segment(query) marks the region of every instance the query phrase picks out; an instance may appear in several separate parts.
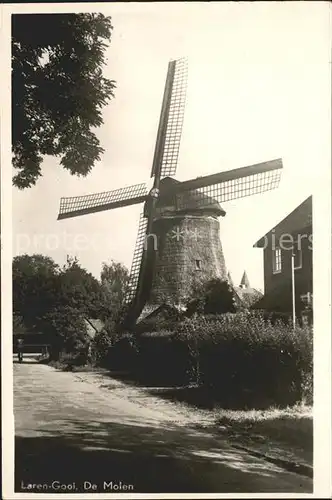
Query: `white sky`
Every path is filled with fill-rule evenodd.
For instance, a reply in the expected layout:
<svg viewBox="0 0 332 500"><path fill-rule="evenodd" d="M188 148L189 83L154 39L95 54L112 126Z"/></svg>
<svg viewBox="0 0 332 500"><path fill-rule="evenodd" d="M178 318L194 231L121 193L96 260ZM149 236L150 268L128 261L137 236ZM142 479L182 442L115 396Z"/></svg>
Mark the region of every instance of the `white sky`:
<svg viewBox="0 0 332 500"><path fill-rule="evenodd" d="M168 60L187 55L189 60L188 98L177 174L176 179L183 180L281 157L285 163L279 190L222 205L228 214L220 219L222 242L227 266L237 284L245 268L252 286L263 288L263 256L261 250L252 248L255 242L308 196L324 187L330 138L328 103L330 99L330 21L327 2L179 3L147 3L100 4L93 9L112 16L114 30L104 75L117 81L115 97L104 111L104 125L96 132L106 152L90 175L83 179L73 177L61 168L57 159L46 158L43 165L43 176L34 187L24 191L13 189L13 253L45 253L61 264L68 254L76 254L83 266L99 278L101 262L116 259L130 268L141 205L61 221L57 221L60 197L98 192L147 181L148 185ZM89 239L89 244L80 241L81 251L73 247L75 234Z"/></svg>

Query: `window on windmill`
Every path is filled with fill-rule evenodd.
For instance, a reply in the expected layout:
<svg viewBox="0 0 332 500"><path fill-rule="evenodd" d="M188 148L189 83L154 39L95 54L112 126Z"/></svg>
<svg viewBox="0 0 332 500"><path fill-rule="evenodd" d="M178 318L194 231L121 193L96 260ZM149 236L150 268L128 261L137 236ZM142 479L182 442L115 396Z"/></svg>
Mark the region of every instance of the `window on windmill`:
<svg viewBox="0 0 332 500"><path fill-rule="evenodd" d="M197 270L201 270L201 260L197 259L195 261L195 269Z"/></svg>
<svg viewBox="0 0 332 500"><path fill-rule="evenodd" d="M282 268L281 253L281 247L280 249L279 247L275 249L273 253L273 273L280 273Z"/></svg>

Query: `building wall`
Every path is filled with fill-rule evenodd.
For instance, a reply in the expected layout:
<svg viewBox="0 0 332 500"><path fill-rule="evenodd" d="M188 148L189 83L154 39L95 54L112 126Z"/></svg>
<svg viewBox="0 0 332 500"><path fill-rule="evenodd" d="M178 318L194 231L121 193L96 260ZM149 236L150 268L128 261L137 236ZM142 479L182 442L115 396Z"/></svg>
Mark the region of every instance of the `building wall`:
<svg viewBox="0 0 332 500"><path fill-rule="evenodd" d="M154 223L154 232L157 236L158 247L155 253L154 274L149 302L160 303L164 301L179 304L186 300L195 285L213 278L227 279L227 275L224 257L220 239L220 227L218 218L210 215L165 216Z"/></svg>
<svg viewBox="0 0 332 500"><path fill-rule="evenodd" d="M288 311L292 311L292 292L291 269L291 259L292 251L289 249L281 249L281 272L277 273L273 273L273 260L274 252L272 246L272 237L270 234L267 246L264 250L264 278L265 296L269 299L270 309ZM295 287L296 303L301 304L300 295L313 291L312 280L312 241L307 237L299 239L301 235L312 235L312 227L307 227L306 229L292 233L295 242L301 241L302 259L302 267L295 270L294 274L295 278ZM280 240L276 238L275 245L280 247ZM286 242L285 247L290 247Z"/></svg>

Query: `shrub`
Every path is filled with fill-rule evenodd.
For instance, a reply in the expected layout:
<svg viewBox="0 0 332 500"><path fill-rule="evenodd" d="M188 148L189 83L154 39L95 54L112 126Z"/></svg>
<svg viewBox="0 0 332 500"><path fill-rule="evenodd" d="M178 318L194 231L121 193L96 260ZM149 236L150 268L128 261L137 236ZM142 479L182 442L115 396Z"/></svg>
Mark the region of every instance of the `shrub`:
<svg viewBox="0 0 332 500"><path fill-rule="evenodd" d="M151 332L138 337L137 342L138 354L136 366L136 375L141 381L150 385L163 385L170 386L187 384L190 380L190 371L192 358L189 345L175 335L173 331L163 330L158 332Z"/></svg>
<svg viewBox="0 0 332 500"><path fill-rule="evenodd" d="M236 294L231 286L227 281L223 281L219 279L212 279L196 287L188 301L187 306L187 312L189 316L195 313L208 314L217 314L229 312L235 312L237 308Z"/></svg>
<svg viewBox="0 0 332 500"><path fill-rule="evenodd" d="M135 344L133 335L122 329L120 329L116 318L110 318L105 321L105 325L102 331L96 334L92 342L91 349L91 354L94 364L110 369L121 370L127 370L132 361L132 352Z"/></svg>
<svg viewBox="0 0 332 500"><path fill-rule="evenodd" d="M227 407L238 408L264 408L272 405L285 406L301 401L312 403L313 340L312 327L297 325L294 331L290 321L285 318L268 317L261 311L243 311L238 313L195 315L177 321L173 318L145 324L146 331L142 331L142 325L133 333L103 333L95 339L103 346L102 363L109 368L128 371L143 383L151 385L168 386L195 384L200 386L210 400Z"/></svg>
<svg viewBox="0 0 332 500"><path fill-rule="evenodd" d="M243 312L242 313L222 315L214 318L198 317L191 321L183 322L177 334L190 345L196 356L201 384L211 391L216 399L220 399L225 405L255 406L259 407L272 404L287 405L303 399L305 391L310 393L310 375L312 371L312 330L307 327L292 329L292 325L277 321L273 324L259 313Z"/></svg>
<svg viewBox="0 0 332 500"><path fill-rule="evenodd" d="M210 398L226 407L240 408L249 407L263 408L272 405L284 406L303 400L310 403L312 396L312 359L313 349L311 328L298 326L293 330L292 325L279 320L272 321L259 312L245 311L220 315L213 314L204 316L195 315L178 322L172 322L172 328L141 334L136 338L136 360L129 369L142 381L150 384L167 385L198 384L208 393Z"/></svg>
<svg viewBox="0 0 332 500"><path fill-rule="evenodd" d="M109 369L119 371L124 371L134 373L136 372L135 368L136 364L137 351L137 347L136 340L132 334L124 333L115 337L109 347L106 355L103 360L103 366Z"/></svg>

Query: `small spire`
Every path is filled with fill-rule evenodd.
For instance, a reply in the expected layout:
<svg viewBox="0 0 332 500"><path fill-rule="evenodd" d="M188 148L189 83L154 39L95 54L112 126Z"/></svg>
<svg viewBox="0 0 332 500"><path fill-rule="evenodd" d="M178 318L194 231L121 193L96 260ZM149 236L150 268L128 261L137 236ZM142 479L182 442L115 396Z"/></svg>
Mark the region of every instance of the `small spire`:
<svg viewBox="0 0 332 500"><path fill-rule="evenodd" d="M233 286L234 284L229 270L227 274L227 279L229 283L229 284Z"/></svg>
<svg viewBox="0 0 332 500"><path fill-rule="evenodd" d="M248 279L246 271L244 271L241 281L240 286L242 288L250 288L250 284Z"/></svg>

